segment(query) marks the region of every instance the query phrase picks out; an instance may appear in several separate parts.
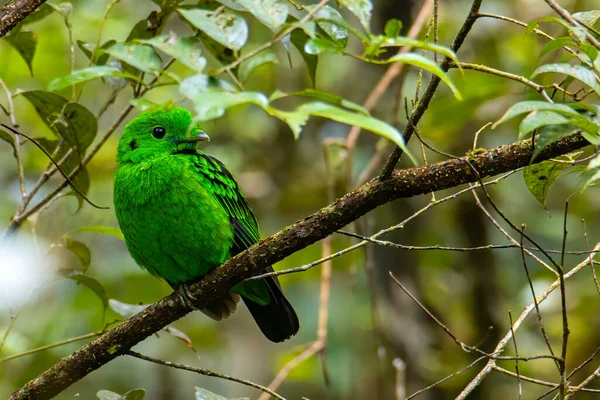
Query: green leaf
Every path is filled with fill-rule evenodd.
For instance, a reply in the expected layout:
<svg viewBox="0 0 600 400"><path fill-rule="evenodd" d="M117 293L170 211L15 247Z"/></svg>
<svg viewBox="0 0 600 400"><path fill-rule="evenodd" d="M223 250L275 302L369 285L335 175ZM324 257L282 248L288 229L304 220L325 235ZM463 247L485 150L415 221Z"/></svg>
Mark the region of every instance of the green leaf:
<svg viewBox="0 0 600 400"><path fill-rule="evenodd" d="M324 40L332 42L337 48L344 49L347 47L348 41L348 31L350 30L363 39L367 37L359 31L355 29L348 24L337 10L329 6L325 6L320 9L314 14L313 19L321 30L329 37L327 38L323 37ZM317 6L306 6L305 9L310 12Z"/></svg>
<svg viewBox="0 0 600 400"><path fill-rule="evenodd" d="M270 115L281 120L287 124L293 132L295 139L298 139L303 127L306 123L309 117L308 113L304 111L285 111L281 110L268 106L262 106L263 109Z"/></svg>
<svg viewBox="0 0 600 400"><path fill-rule="evenodd" d="M549 125L562 124L566 123L568 119L562 115L552 111L533 111L528 115L524 118L519 127L519 140L521 140L528 136L528 134L537 129L543 126Z"/></svg>
<svg viewBox="0 0 600 400"><path fill-rule="evenodd" d="M96 65L82 69L73 71L70 75L55 79L48 85L48 90L56 91L90 80L109 76L116 77L122 77L140 81L136 76L126 73L115 67L100 65Z"/></svg>
<svg viewBox="0 0 600 400"><path fill-rule="evenodd" d="M363 129L371 131L392 141L400 147L409 157L416 166L418 162L406 147L401 133L392 126L382 121L372 117L350 112L341 108L322 102L311 102L298 107L297 111L304 112L309 114L326 118L350 125L354 126L358 126Z"/></svg>
<svg viewBox="0 0 600 400"><path fill-rule="evenodd" d="M82 284L94 292L101 301L104 309L108 306L108 299L104 287L95 279L85 275L78 271L74 271L69 274L66 277L79 283Z"/></svg>
<svg viewBox="0 0 600 400"><path fill-rule="evenodd" d="M579 12L572 14L573 17L578 21L587 26L592 27L593 27L600 18L600 10L589 10L591 11Z"/></svg>
<svg viewBox="0 0 600 400"><path fill-rule="evenodd" d="M549 191L553 183L557 180L560 174L571 164L547 160L540 163L530 165L523 170L523 177L528 189L532 194L544 207L546 204ZM562 156L557 158L558 160L565 161L573 161L572 156Z"/></svg>
<svg viewBox="0 0 600 400"><path fill-rule="evenodd" d="M145 395L145 389L138 388L140 389L134 389L122 395L108 390L101 390L96 393L97 398L100 400L143 400Z"/></svg>
<svg viewBox="0 0 600 400"><path fill-rule="evenodd" d="M91 252L85 244L66 235L65 234L57 245L68 250L78 257L82 265L80 272L85 274L87 271L91 263Z"/></svg>
<svg viewBox="0 0 600 400"><path fill-rule="evenodd" d="M49 5L44 3L39 6L34 12L26 17L20 24L27 25L40 21L53 13L54 9Z"/></svg>
<svg viewBox="0 0 600 400"><path fill-rule="evenodd" d="M8 143L12 146L14 147L15 144L13 136L7 132L2 129L0 129L0 140L6 141Z"/></svg>
<svg viewBox="0 0 600 400"><path fill-rule="evenodd" d="M68 103L68 100L54 93L42 91L29 91L20 93L33 105L41 119L54 133L63 138L72 146L76 148L78 154L82 155L93 141L97 133L97 121L95 117L88 109L77 103Z"/></svg>
<svg viewBox="0 0 600 400"><path fill-rule="evenodd" d="M459 62L453 50L447 47L428 42L413 39L405 37L400 37L390 38L382 36L372 37L372 40L381 40L381 47L396 47L403 46L407 47L420 48L431 51L436 52L445 56L452 59L458 66ZM413 53L406 53L409 54L415 54Z"/></svg>
<svg viewBox="0 0 600 400"><path fill-rule="evenodd" d="M213 17L214 11L197 9L187 10L180 7L177 11L190 23L216 41L224 46L238 51L246 42L248 38L248 27L243 17L237 14L230 12L224 12L220 13L215 17Z"/></svg>
<svg viewBox="0 0 600 400"><path fill-rule="evenodd" d="M152 38L145 40L140 40L141 43L148 44L170 56L198 73L202 71L206 65L207 61L202 55L198 39L194 37L178 38L175 34L171 33L171 34Z"/></svg>
<svg viewBox="0 0 600 400"><path fill-rule="evenodd" d="M77 44L80 49L86 56L89 59L96 65L105 65L110 55L104 51L108 48L117 43L115 40L109 40L104 43L99 49L94 49L92 45L77 39Z"/></svg>
<svg viewBox="0 0 600 400"><path fill-rule="evenodd" d="M89 193L90 183L89 173L86 167L82 167L78 173L72 180L75 187L85 196ZM81 195L73 190L68 194L75 196L78 201L78 207L77 212L83 207L85 201ZM71 170L74 166L70 168Z"/></svg>
<svg viewBox="0 0 600 400"><path fill-rule="evenodd" d="M269 99L270 102L283 98L293 96L300 96L314 98L333 104L347 108L368 116L369 112L363 106L333 94L312 89L303 90L291 93L286 93L279 91L274 92Z"/></svg>
<svg viewBox="0 0 600 400"><path fill-rule="evenodd" d="M575 127L567 125L549 125L541 128L536 138L534 151L532 155L532 161L536 159L536 158L543 149L549 145L564 138L572 135L578 132L580 130Z"/></svg>
<svg viewBox="0 0 600 400"><path fill-rule="evenodd" d="M402 28L402 22L396 18L392 18L387 21L384 30L385 35L389 38L395 38L399 36Z"/></svg>
<svg viewBox="0 0 600 400"><path fill-rule="evenodd" d="M261 22L272 30L275 30L285 23L288 15L288 8L286 3L276 0L238 0L235 2L240 4Z"/></svg>
<svg viewBox="0 0 600 400"><path fill-rule="evenodd" d="M462 98L458 90L442 69L434 61L415 53L406 53L402 54L398 54L388 59L387 62L400 62L416 66L432 73L440 78L450 88L457 99L462 100Z"/></svg>
<svg viewBox="0 0 600 400"><path fill-rule="evenodd" d="M179 86L179 90L181 94L192 100L204 93L215 91L221 92L225 91L228 92L236 92L234 87L226 81L210 76L199 74L187 78L182 81Z"/></svg>
<svg viewBox="0 0 600 400"><path fill-rule="evenodd" d="M304 31L300 29L295 29L290 35L290 40L293 45L297 48L305 62L307 66L308 72L314 88L316 85L316 75L318 60L318 56L305 52L305 47L307 43L310 38Z"/></svg>
<svg viewBox="0 0 600 400"><path fill-rule="evenodd" d="M156 74L160 69L160 60L155 51L150 46L144 45L139 45L121 42L113 45L104 51L113 57L130 65L139 70L147 73Z"/></svg>
<svg viewBox="0 0 600 400"><path fill-rule="evenodd" d="M591 160L588 164L585 170L581 175L585 178L587 178L585 183L581 191L585 191L589 186L597 184L600 179L600 154Z"/></svg>
<svg viewBox="0 0 600 400"><path fill-rule="evenodd" d="M36 49L37 45L37 36L34 32L26 31L22 31L18 32L14 32L7 36L5 38L10 45L18 52L26 63L28 67L30 74L33 75L32 64Z"/></svg>
<svg viewBox="0 0 600 400"><path fill-rule="evenodd" d="M540 56L543 56L555 50L564 48L566 46L573 45L573 40L569 37L561 37L553 40L547 43L543 48L541 52Z"/></svg>
<svg viewBox="0 0 600 400"><path fill-rule="evenodd" d="M598 78L594 72L580 65L562 64L546 64L539 67L533 72L532 77L533 78L540 74L552 72L568 75L573 77L589 86L600 96L600 83L598 83Z"/></svg>
<svg viewBox="0 0 600 400"><path fill-rule="evenodd" d="M563 115L572 116L576 118L581 116L574 109L566 105L557 103L548 103L544 101L524 101L515 104L509 108L505 114L497 121L492 126L492 130L498 125L511 119L521 114L528 113L535 111L552 111Z"/></svg>
<svg viewBox="0 0 600 400"><path fill-rule="evenodd" d="M246 397L242 398L227 398L209 391L205 389L199 387L195 387L195 399L198 400L250 400L250 399Z"/></svg>
<svg viewBox="0 0 600 400"><path fill-rule="evenodd" d="M338 3L347 8L355 15L367 32L369 32L369 28L371 16L373 8L373 3L369 0L338 0Z"/></svg>
<svg viewBox="0 0 600 400"><path fill-rule="evenodd" d="M345 49L337 46L332 42L321 38L314 38L307 41L304 48L304 53L315 55L325 53L340 53Z"/></svg>
<svg viewBox="0 0 600 400"><path fill-rule="evenodd" d="M278 64L279 60L275 52L271 50L267 50L253 57L249 60L241 64L238 72L238 76L241 81L245 82L255 69L261 66L269 63Z"/></svg>
<svg viewBox="0 0 600 400"><path fill-rule="evenodd" d="M83 227L79 227L73 231L80 232L93 232L112 236L124 241L124 236L119 228L106 226L85 226Z"/></svg>
<svg viewBox="0 0 600 400"><path fill-rule="evenodd" d="M192 98L195 107L196 115L196 121L203 121L217 118L222 116L228 108L238 105L249 103L253 103L262 107L268 105L268 99L264 94L257 92L243 92L239 93L223 92L207 92L199 96Z"/></svg>
<svg viewBox="0 0 600 400"><path fill-rule="evenodd" d="M110 308L115 312L125 318L129 318L134 315L142 311L150 305L148 304L136 305L132 304L124 303L114 299L109 299L108 302Z"/></svg>

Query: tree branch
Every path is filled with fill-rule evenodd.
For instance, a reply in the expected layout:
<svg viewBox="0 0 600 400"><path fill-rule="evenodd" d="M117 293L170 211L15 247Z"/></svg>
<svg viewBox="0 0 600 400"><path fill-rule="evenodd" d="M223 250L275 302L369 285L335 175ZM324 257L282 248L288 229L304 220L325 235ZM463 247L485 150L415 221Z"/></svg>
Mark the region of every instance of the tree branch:
<svg viewBox="0 0 600 400"><path fill-rule="evenodd" d="M266 268L315 242L324 238L370 211L395 199L411 197L453 187L478 180L466 160L475 167L482 178L499 174L529 165L533 148L531 141L527 140L503 146L479 153L473 152L464 157L415 168L394 171L389 178L376 178L306 218L263 240L225 263L190 287L191 294L198 299L196 306L200 308L245 279L258 274ZM13 394L11 400L34 398L39 399L50 399L86 375L117 357L127 353L135 345L162 328L190 312L177 294L173 293L147 308L62 360ZM544 149L534 162L540 162L585 147L589 143L578 134L552 144Z"/></svg>
<svg viewBox="0 0 600 400"><path fill-rule="evenodd" d="M8 33L20 22L37 9L42 4L46 2L46 0L8 0L0 9L0 39Z"/></svg>

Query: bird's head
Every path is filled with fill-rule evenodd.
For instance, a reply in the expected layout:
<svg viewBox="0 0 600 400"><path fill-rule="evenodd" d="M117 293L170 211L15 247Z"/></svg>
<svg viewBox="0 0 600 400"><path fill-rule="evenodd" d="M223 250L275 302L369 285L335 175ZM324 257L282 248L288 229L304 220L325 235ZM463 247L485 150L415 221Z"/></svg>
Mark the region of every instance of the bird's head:
<svg viewBox="0 0 600 400"><path fill-rule="evenodd" d="M117 162L142 162L180 152L195 151L198 141L208 141L209 137L195 124L189 111L180 107L173 107L168 109L163 108L144 112L132 120L126 125L118 145L117 156Z"/></svg>

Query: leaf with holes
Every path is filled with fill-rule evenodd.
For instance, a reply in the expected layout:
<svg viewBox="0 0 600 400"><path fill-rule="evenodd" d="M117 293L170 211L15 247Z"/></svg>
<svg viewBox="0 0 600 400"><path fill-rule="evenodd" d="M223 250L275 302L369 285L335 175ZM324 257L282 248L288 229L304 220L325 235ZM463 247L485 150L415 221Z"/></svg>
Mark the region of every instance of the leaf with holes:
<svg viewBox="0 0 600 400"><path fill-rule="evenodd" d="M248 27L243 17L237 14L230 12L224 12L220 13L216 16L212 15L216 12L209 10L191 9L191 10L180 8L177 10L184 19L216 41L224 46L238 51L246 42L248 38Z"/></svg>
<svg viewBox="0 0 600 400"><path fill-rule="evenodd" d="M18 32L14 32L4 38L17 52L18 52L25 62L27 64L30 74L33 75L32 64L35 53L37 46L37 36L34 32L26 31L22 31Z"/></svg>
<svg viewBox="0 0 600 400"><path fill-rule="evenodd" d="M546 206L549 191L551 187L565 169L570 166L569 162L573 161L574 157L570 155L558 157L557 160L565 162L550 161L550 160L528 166L523 171L523 177L528 189L537 200L544 206Z"/></svg>
<svg viewBox="0 0 600 400"><path fill-rule="evenodd" d="M104 50L113 57L141 71L153 74L157 74L160 69L161 62L155 51L149 45L140 45L121 42L123 43L117 43Z"/></svg>
<svg viewBox="0 0 600 400"><path fill-rule="evenodd" d="M275 0L237 0L236 3L240 4L262 23L274 31L284 24L288 15L288 8L286 3Z"/></svg>
<svg viewBox="0 0 600 400"><path fill-rule="evenodd" d="M339 4L349 9L356 17L363 26L368 33L370 31L369 27L373 8L373 3L369 0L338 0Z"/></svg>
<svg viewBox="0 0 600 400"><path fill-rule="evenodd" d="M194 37L190 37L178 38L174 33L139 41L142 43L150 45L155 48L174 58L197 73L202 72L207 62L206 60L202 55L199 45L199 40Z"/></svg>
<svg viewBox="0 0 600 400"><path fill-rule="evenodd" d="M398 62L413 65L425 70L439 77L452 91L455 97L460 100L462 99L460 93L444 71L440 68L438 64L427 58L415 53L405 53L396 55L388 59L387 62Z"/></svg>

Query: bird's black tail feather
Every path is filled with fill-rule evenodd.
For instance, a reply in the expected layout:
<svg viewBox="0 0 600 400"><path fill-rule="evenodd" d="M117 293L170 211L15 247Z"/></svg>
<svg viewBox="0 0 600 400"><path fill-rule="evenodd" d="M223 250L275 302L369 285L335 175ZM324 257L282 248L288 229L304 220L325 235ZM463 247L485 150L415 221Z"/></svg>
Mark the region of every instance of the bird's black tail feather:
<svg viewBox="0 0 600 400"><path fill-rule="evenodd" d="M276 277L270 277L263 279L269 288L270 300L269 304L263 306L249 299L242 297L257 324L265 336L270 340L274 342L280 342L284 341L297 333L299 329L299 320L293 308L283 294Z"/></svg>

